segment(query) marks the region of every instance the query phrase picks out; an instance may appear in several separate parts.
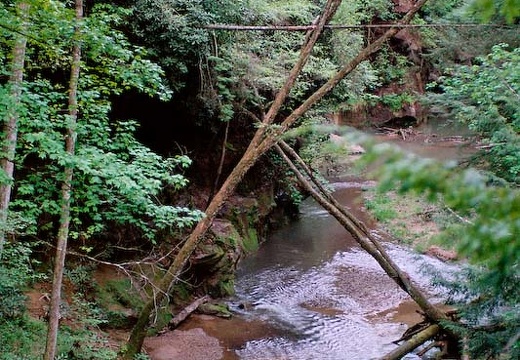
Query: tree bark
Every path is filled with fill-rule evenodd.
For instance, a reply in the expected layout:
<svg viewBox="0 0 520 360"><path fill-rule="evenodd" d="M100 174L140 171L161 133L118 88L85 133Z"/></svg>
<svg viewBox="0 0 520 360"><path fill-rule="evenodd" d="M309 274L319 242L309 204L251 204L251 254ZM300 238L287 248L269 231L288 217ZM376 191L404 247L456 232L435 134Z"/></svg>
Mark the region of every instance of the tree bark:
<svg viewBox="0 0 520 360"><path fill-rule="evenodd" d="M65 166L64 173L65 177L61 187L61 207L60 224L57 236L57 244L53 276L52 291L49 315L49 321L45 355L43 360L53 360L56 356L57 339L60 315L61 292L65 262L70 221L70 202L72 190L73 164L71 163ZM67 133L65 139L65 146L66 154L72 159L75 153L76 137L76 126L78 114L78 102L77 95L81 61L81 23L83 16L83 0L75 0L75 11L76 15L75 36L72 52L71 74L69 84L68 111L68 120Z"/></svg>
<svg viewBox="0 0 520 360"><path fill-rule="evenodd" d="M388 30L384 35L366 48L321 88L315 93L297 109L278 127L273 128L269 126L273 121L307 59L317 38L323 29L327 20L331 18L341 1L333 1L329 0L317 26L308 38L302 49L299 60L291 72L284 86L280 91L243 156L221 187L205 211L206 217L198 223L182 247L164 276L158 286L161 290L154 299L149 300L144 306L134 327L123 355L124 359L131 359L140 351L145 335L145 328L155 304L161 302L172 287L177 281L187 261L210 227L219 210L227 199L233 194L236 188L247 172L266 151L279 141L282 134L306 111L332 89L339 81L353 70L362 61L377 50L386 40L398 32L397 28ZM419 0L416 4L397 26L400 24L409 22L413 16L427 0Z"/></svg>
<svg viewBox="0 0 520 360"><path fill-rule="evenodd" d="M435 336L440 330L440 327L436 324L434 324L421 331L415 335L409 340L398 347L391 352L381 358L380 360L396 360L400 359L405 355L409 353L419 346Z"/></svg>
<svg viewBox="0 0 520 360"><path fill-rule="evenodd" d="M0 261L2 257L4 244L6 240L8 212L12 188L12 181L14 173L14 160L16 149L18 130L18 121L19 117L18 108L20 106L27 40L25 33L28 27L28 22L29 4L24 1L20 1L17 6L21 22L21 27L16 37L12 52L12 66L9 84L11 87L12 108L8 112L8 116L3 127L4 136L2 150L3 157L0 162L8 182L0 186Z"/></svg>

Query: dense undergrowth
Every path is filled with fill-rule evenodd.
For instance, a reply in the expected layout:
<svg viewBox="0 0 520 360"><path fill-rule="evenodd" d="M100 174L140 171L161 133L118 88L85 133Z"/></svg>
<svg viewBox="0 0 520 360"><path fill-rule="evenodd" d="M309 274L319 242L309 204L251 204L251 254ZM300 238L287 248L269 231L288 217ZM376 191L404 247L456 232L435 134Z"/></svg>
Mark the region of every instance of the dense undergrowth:
<svg viewBox="0 0 520 360"><path fill-rule="evenodd" d="M111 329L128 329L132 324L132 314L136 314L143 302L142 297L135 289L128 278L116 276L99 285L92 282L94 267L79 265L67 273L61 309L62 323L58 340L57 359L106 359L116 359L120 344L111 339L109 333ZM45 349L45 338L47 330L47 316L49 296L46 286L48 275L31 270L39 266L32 261L31 249L10 244L5 249L5 255L9 256L10 262L3 261L0 270L0 341L2 348L0 360L25 360L40 359Z"/></svg>

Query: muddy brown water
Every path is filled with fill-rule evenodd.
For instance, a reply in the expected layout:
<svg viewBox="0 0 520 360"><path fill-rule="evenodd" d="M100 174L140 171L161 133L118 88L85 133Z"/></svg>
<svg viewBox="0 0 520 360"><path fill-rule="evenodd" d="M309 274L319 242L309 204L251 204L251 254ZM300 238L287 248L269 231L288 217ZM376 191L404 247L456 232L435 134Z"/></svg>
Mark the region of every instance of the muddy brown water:
<svg viewBox="0 0 520 360"><path fill-rule="evenodd" d="M389 278L372 258L358 247L352 238L337 221L310 198L301 204L301 219L277 231L262 245L259 251L243 260L238 269L236 284L236 296L226 300L235 315L231 321L197 315L181 326L181 330L201 328L209 335L218 339L223 351L221 359L268 360L274 359L295 360L343 360L376 359L396 348L392 341L399 338L409 325L420 320L416 313L417 309L404 292ZM448 272L454 270L453 266L414 252L409 249L387 242L382 242L396 263L423 289L428 293L434 302L442 298L444 290L431 287L432 271ZM333 179L334 196L357 216L375 228L360 206L363 189L374 186L374 182L345 178ZM460 148L456 145L422 143L404 146L416 146L437 158L452 159L460 157ZM411 353L404 359L419 359ZM198 360L193 353L187 359Z"/></svg>

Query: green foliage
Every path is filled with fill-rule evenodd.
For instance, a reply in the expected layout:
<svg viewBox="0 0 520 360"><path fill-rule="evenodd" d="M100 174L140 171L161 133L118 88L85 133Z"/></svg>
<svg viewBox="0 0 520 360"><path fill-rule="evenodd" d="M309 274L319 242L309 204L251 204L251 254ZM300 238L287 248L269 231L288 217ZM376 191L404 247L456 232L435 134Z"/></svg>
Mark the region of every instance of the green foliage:
<svg viewBox="0 0 520 360"><path fill-rule="evenodd" d="M315 14L319 11L319 7L312 1L306 0L302 1L296 0L257 0L251 1L247 4L251 7L251 12L254 17L253 22L264 25L265 23L276 24L282 24L288 21L294 24L298 24L305 25L313 21L313 14Z"/></svg>
<svg viewBox="0 0 520 360"><path fill-rule="evenodd" d="M106 335L100 332L97 327L102 321L99 316L99 311L93 305L83 301L76 301L74 305L76 311L83 316L83 321L76 331L62 326L58 340L58 359L90 360L94 359L107 360L114 360L118 357L116 351L110 348ZM0 341L2 348L0 355L0 360L35 360L40 359L45 347L44 339L46 335L47 326L46 322L25 317L14 319L7 319L0 316Z"/></svg>
<svg viewBox="0 0 520 360"><path fill-rule="evenodd" d="M50 25L35 38L30 37L35 54L28 76L23 93L19 124L19 144L17 154L17 164L21 165L16 181L16 197L10 215L11 228L22 234L34 234L53 230L53 222L60 213L59 196L59 184L62 179L64 166L72 166L74 170L71 237L85 241L103 232L109 224L132 226L143 237L153 240L157 231L170 231L193 224L203 214L186 208L160 204L158 199L163 188L178 190L187 184L187 180L179 173L191 163L185 156L165 158L154 153L135 139L136 122L110 119L110 97L129 89L134 89L164 99L169 98L170 92L164 85L161 78L164 74L158 65L149 61L145 50L129 43L124 34L116 29L128 13L123 9L106 5L94 6L83 23L83 59L78 93L80 112L77 126L78 142L75 156L66 155L63 143L63 135L69 121L63 110L67 100L65 87L58 76L48 76L49 71L58 73L68 67L69 57L68 50L73 32L63 33L63 29L73 29L72 13L58 3L48 0L49 7L37 8L31 14L35 30L42 30L47 21ZM6 116L3 106L0 111L2 119Z"/></svg>
<svg viewBox="0 0 520 360"><path fill-rule="evenodd" d="M350 24L367 23L376 17L383 20L391 20L395 18L395 14L392 10L394 5L393 5L392 1L384 0L377 0L368 2L360 0L353 1L343 1L333 19L333 22L339 24Z"/></svg>
<svg viewBox="0 0 520 360"><path fill-rule="evenodd" d="M15 318L21 316L25 309L24 303L26 298L23 294L18 288L14 287L12 282L10 278L4 273L3 269L0 269L0 280L2 280L2 284L0 286L0 316L7 318Z"/></svg>
<svg viewBox="0 0 520 360"><path fill-rule="evenodd" d="M119 280L108 280L103 286L99 285L96 288L96 296L98 300L99 306L105 309L109 309L115 305L121 306L132 309L136 311L139 311L143 305L143 299L136 290L129 279L121 279Z"/></svg>
<svg viewBox="0 0 520 360"><path fill-rule="evenodd" d="M227 60L231 65L233 77L233 82L228 85L233 92L237 103L245 103L244 107L254 109L258 113L262 111L265 103L274 95L283 84L291 69L298 59L301 34L293 33L276 32L263 34L259 37L243 33L237 34L235 42L224 50L229 53ZM299 104L313 91L323 84L337 69L337 65L326 56L327 47L317 46L307 65L302 72L290 94L287 107L292 108Z"/></svg>
<svg viewBox="0 0 520 360"><path fill-rule="evenodd" d="M366 199L365 204L366 208L370 211L377 220L382 223L386 223L391 220L395 219L397 215L396 210L389 206L392 203L389 197L381 193L377 193L374 197L370 199Z"/></svg>
<svg viewBox="0 0 520 360"><path fill-rule="evenodd" d="M232 62L228 59L227 59L212 56L207 58L215 64L212 68L214 73L213 77L215 82L215 87L212 86L213 94L217 99L219 114L219 119L224 122L230 121L234 115L233 102L236 97L232 89L233 85L236 81L236 79L231 66Z"/></svg>
<svg viewBox="0 0 520 360"><path fill-rule="evenodd" d="M478 155L485 161L481 164L498 176L508 181L520 183L520 109L518 105L520 90L520 48L509 50L507 45L503 44L494 47L489 55L476 60L474 66L461 66L453 70L451 74L440 79L439 81L443 94L430 94L429 101L436 111L441 112L452 118L465 123L473 130L481 136L487 148Z"/></svg>
<svg viewBox="0 0 520 360"><path fill-rule="evenodd" d="M472 4L472 10L477 13L484 22L488 22L494 17L498 15L505 19L507 23L511 24L520 17L520 0L474 0Z"/></svg>
<svg viewBox="0 0 520 360"><path fill-rule="evenodd" d="M426 251L428 245L434 242L439 242L435 237L438 229L450 227L453 221L442 209L439 204L434 204L433 206L422 197L412 194L397 194L392 191L381 192L374 188L367 188L364 194L365 207L391 237L398 242L409 245L420 251ZM433 234L435 238L430 238Z"/></svg>
<svg viewBox="0 0 520 360"><path fill-rule="evenodd" d="M34 273L32 269L31 254L32 252L30 247L22 243L16 243L6 242L0 263L0 318L5 320L19 318L23 315L25 308L25 296L23 292L29 283L41 277Z"/></svg>
<svg viewBox="0 0 520 360"><path fill-rule="evenodd" d="M520 297L520 290L518 286L518 268L515 275L505 278L501 289L498 292L494 285L494 280L485 268L473 267L468 267L458 274L456 278L443 284L449 286L451 290L451 302L460 306L461 315L465 321L461 324L456 323L446 324L459 334L467 337L471 356L476 359L498 358L503 359L518 359L520 355L520 345L518 341L518 335L520 331L520 311L518 304Z"/></svg>
<svg viewBox="0 0 520 360"><path fill-rule="evenodd" d="M242 236L242 244L243 250L247 253L252 253L258 250L260 244L258 230L253 227L254 223L251 215L248 217L249 227L247 228Z"/></svg>
<svg viewBox="0 0 520 360"><path fill-rule="evenodd" d="M448 26L436 29L422 29L420 33L428 35L426 44L428 48L427 52L423 53L423 57L433 64L438 69L442 72L447 68L451 68L456 65L464 64L468 65L472 62L474 58L491 52L492 47L499 43L507 43L512 47L516 47L520 46L518 34L518 30L516 26L504 26L500 27L490 26L485 26L461 28L455 28ZM451 23L476 23L480 18L480 14L468 11L468 1L463 1L461 5L445 15L440 19L435 21ZM430 1L426 4L440 4L445 3L440 1L432 2ZM492 22L502 23L498 20Z"/></svg>
<svg viewBox="0 0 520 360"><path fill-rule="evenodd" d="M410 65L409 59L405 56L392 51L387 47L383 47L377 54L377 56L372 66L376 69L379 80L383 85L395 82L403 84L405 79L404 78Z"/></svg>
<svg viewBox="0 0 520 360"><path fill-rule="evenodd" d="M441 18L451 13L455 9L463 5L467 0L445 0L443 1L428 1L421 10L424 15L429 18Z"/></svg>
<svg viewBox="0 0 520 360"><path fill-rule="evenodd" d="M59 358L85 360L96 359L115 360L117 357L117 350L112 346L108 340L108 335L101 330L115 324L114 321L123 321L120 313L108 311L104 309L94 302L86 300L84 296L78 294L73 297L70 312L70 321L75 325L70 327L64 326L60 327L60 335L58 345Z"/></svg>
<svg viewBox="0 0 520 360"><path fill-rule="evenodd" d="M71 327L61 326L58 341L58 359L84 360L101 359L112 360L117 358L116 350L109 344L107 335L100 330L107 327L128 326L128 315L108 308L130 308L137 312L142 305L141 297L133 288L129 280L109 280L103 287L98 286L97 303L88 300L82 290L75 294L64 316ZM40 359L46 344L40 340L45 338L47 323L42 321L33 319L19 313L14 317L4 313L0 312L0 341L2 348L0 355L0 360L11 360L15 359L34 360ZM27 264L28 258L21 262L14 253L15 249L8 243L5 250L5 256L9 256L12 260L11 269L4 264L0 268L0 292L14 281L18 281L15 288L10 288L12 293L5 297L0 293L0 311L3 309L4 301L14 301L16 296L21 296L18 303L23 305L25 300L21 291L29 279L33 279ZM78 266L77 270L69 270L66 275L77 286L78 284L84 288L87 274L90 274L90 269ZM31 254L24 254L22 249L16 249L20 257L25 258ZM8 277L4 278L3 275L6 269L11 271ZM18 308L14 307L9 311L12 313ZM91 283L89 290L94 287Z"/></svg>
<svg viewBox="0 0 520 360"><path fill-rule="evenodd" d="M474 264L449 283L454 302L459 306L463 320L462 324L451 324L454 330L467 338L470 351L475 358L496 358L513 359L519 357L518 336L520 329L520 315L518 308L520 293L518 289L520 245L516 238L520 231L520 195L516 186L520 183L520 116L518 104L520 89L519 49L503 44L492 47L488 55L473 60L473 65L461 66L448 70L435 86L443 92L439 94L429 93L427 102L438 115L466 124L481 137L484 147L476 156L478 166L488 171L488 177L474 170L456 171L453 166L434 164L425 160L394 160L386 167L388 184L395 183L391 178L398 179L400 190L425 192L432 198L439 197L460 214L466 217L468 221L447 227L440 236L440 240L455 245L461 253Z"/></svg>
<svg viewBox="0 0 520 360"><path fill-rule="evenodd" d="M288 166L283 160L278 153L271 151L269 153L270 167L272 172L272 176L278 180L278 187L276 196L280 202L284 203L287 205L299 205L305 198L297 185L298 182L293 173Z"/></svg>
<svg viewBox="0 0 520 360"><path fill-rule="evenodd" d="M412 94L405 92L397 94L389 94L381 96L380 99L381 103L389 107L393 111L398 111L402 109L406 105L412 104L415 100L415 98Z"/></svg>
<svg viewBox="0 0 520 360"><path fill-rule="evenodd" d="M441 193L443 199L447 206L464 214L474 214L473 223L467 227L463 238L459 239L460 249L464 255L468 256L475 261L484 262L498 274L507 274L516 269L508 267L519 260L520 252L520 244L514 240L516 234L520 233L520 224L517 220L520 215L520 196L517 190L504 187L494 187L486 185L487 179L475 170L467 170L463 172L455 172L453 164L442 165L436 163L432 160L398 156L388 158L379 170L381 174L381 185L384 189L396 185L401 192L416 191L426 194L430 199L435 200ZM390 151L379 147L377 151L381 157L383 151Z"/></svg>
<svg viewBox="0 0 520 360"><path fill-rule="evenodd" d="M189 70L195 68L199 68L199 61L210 55L213 42L220 43L226 41L229 35L224 33L213 34L202 28L203 25L215 23L239 23L248 18L249 11L245 1L238 1L226 0L217 2L209 0L141 0L133 2L132 15L129 20L135 34L152 52L154 57L169 73L169 85L175 89L180 90L185 84Z"/></svg>
<svg viewBox="0 0 520 360"><path fill-rule="evenodd" d="M198 34L206 39L199 43L191 41L189 47L198 53L185 57L182 51L173 53L164 45L161 51L170 51L169 56L185 61L185 75L192 68L196 68L193 72L201 81L200 87L204 105L208 107L214 118L226 120L241 113L243 108L258 115L266 111L267 104L282 85L298 57L303 34L298 32L203 32L194 21L186 24L192 34ZM220 5L224 8L231 7L241 12L238 17L231 11L215 14L206 2L201 2L186 12L177 11L177 16L195 16L205 14L204 21L216 23L279 24L309 24L318 14L321 8L311 1L289 1L258 0L253 2L241 2L232 6L226 2ZM286 111L298 105L337 71L339 67L352 58L363 45L363 33L340 31L326 34L317 44L310 59L290 94ZM329 100L321 105L331 111L338 103L360 96L366 88L374 85L378 81L375 73L368 62L362 64L349 78L341 82ZM374 16L389 13L391 2L384 0L373 4L357 0L353 6L342 6L334 22L355 23L366 21ZM163 18L162 8L182 8L179 1L144 1L148 17L155 11L154 7L160 8L161 14L155 16ZM170 43L188 43L188 39L181 38L177 30L156 28L162 35L148 38L160 41L171 38ZM145 31L148 31L159 25L155 22ZM147 7L152 5L152 12ZM159 23L164 20L156 19ZM177 70L176 75L182 72Z"/></svg>
<svg viewBox="0 0 520 360"><path fill-rule="evenodd" d="M68 268L64 270L64 275L73 285L78 294L85 294L92 289L93 266L78 265L73 267L69 270Z"/></svg>
<svg viewBox="0 0 520 360"><path fill-rule="evenodd" d="M45 345L44 341L46 333L46 323L24 317L13 320L6 319L0 316L0 342L2 345L2 350L0 353L0 360L35 360L41 357L44 350Z"/></svg>

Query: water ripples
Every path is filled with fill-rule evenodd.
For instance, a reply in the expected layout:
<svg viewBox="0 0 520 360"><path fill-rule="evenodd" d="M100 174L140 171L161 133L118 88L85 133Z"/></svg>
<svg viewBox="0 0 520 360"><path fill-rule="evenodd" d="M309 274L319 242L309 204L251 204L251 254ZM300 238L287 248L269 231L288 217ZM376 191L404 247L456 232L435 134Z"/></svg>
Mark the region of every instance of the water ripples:
<svg viewBox="0 0 520 360"><path fill-rule="evenodd" d="M279 337L252 341L236 353L243 359L289 359L293 360L317 359L334 360L375 358L387 349L392 349L391 341L399 336L404 329L400 324L383 324L379 330L364 317L371 312L396 305L404 296L396 296L399 290L371 261L362 251L354 251L340 253L321 266L304 271L293 268L276 267L243 276L237 286L237 297L242 301L250 304L249 316L269 322L285 335ZM372 299L380 299L384 287L389 285L389 290L383 292L383 298L388 299L388 303L383 304ZM377 344L367 348L366 343ZM370 284L378 284L375 288ZM390 284L383 286L379 283Z"/></svg>
<svg viewBox="0 0 520 360"><path fill-rule="evenodd" d="M274 360L278 359L295 360L359 360L376 359L396 347L391 342L401 336L407 326L398 323L388 322L388 318L373 317L379 313L392 311L408 297L385 273L372 257L355 246L342 251L335 250L338 243L336 235L341 233L331 226L329 220L319 219L330 215L313 203L304 203L302 208L306 219L289 227L264 245L264 251L245 267L246 271L241 272L236 284L236 302L243 305L242 316L263 320L274 329L272 337L250 341L236 352L241 359L254 360ZM438 294L439 290L429 285L432 274L422 270L429 268L446 273L457 268L415 253L405 248L384 242L386 250L395 262L423 289L427 289L430 295ZM335 183L334 188L356 188L372 185L363 183ZM331 256L324 258L319 249L328 249ZM320 261L301 261L306 257ZM411 355L405 359L418 358Z"/></svg>

